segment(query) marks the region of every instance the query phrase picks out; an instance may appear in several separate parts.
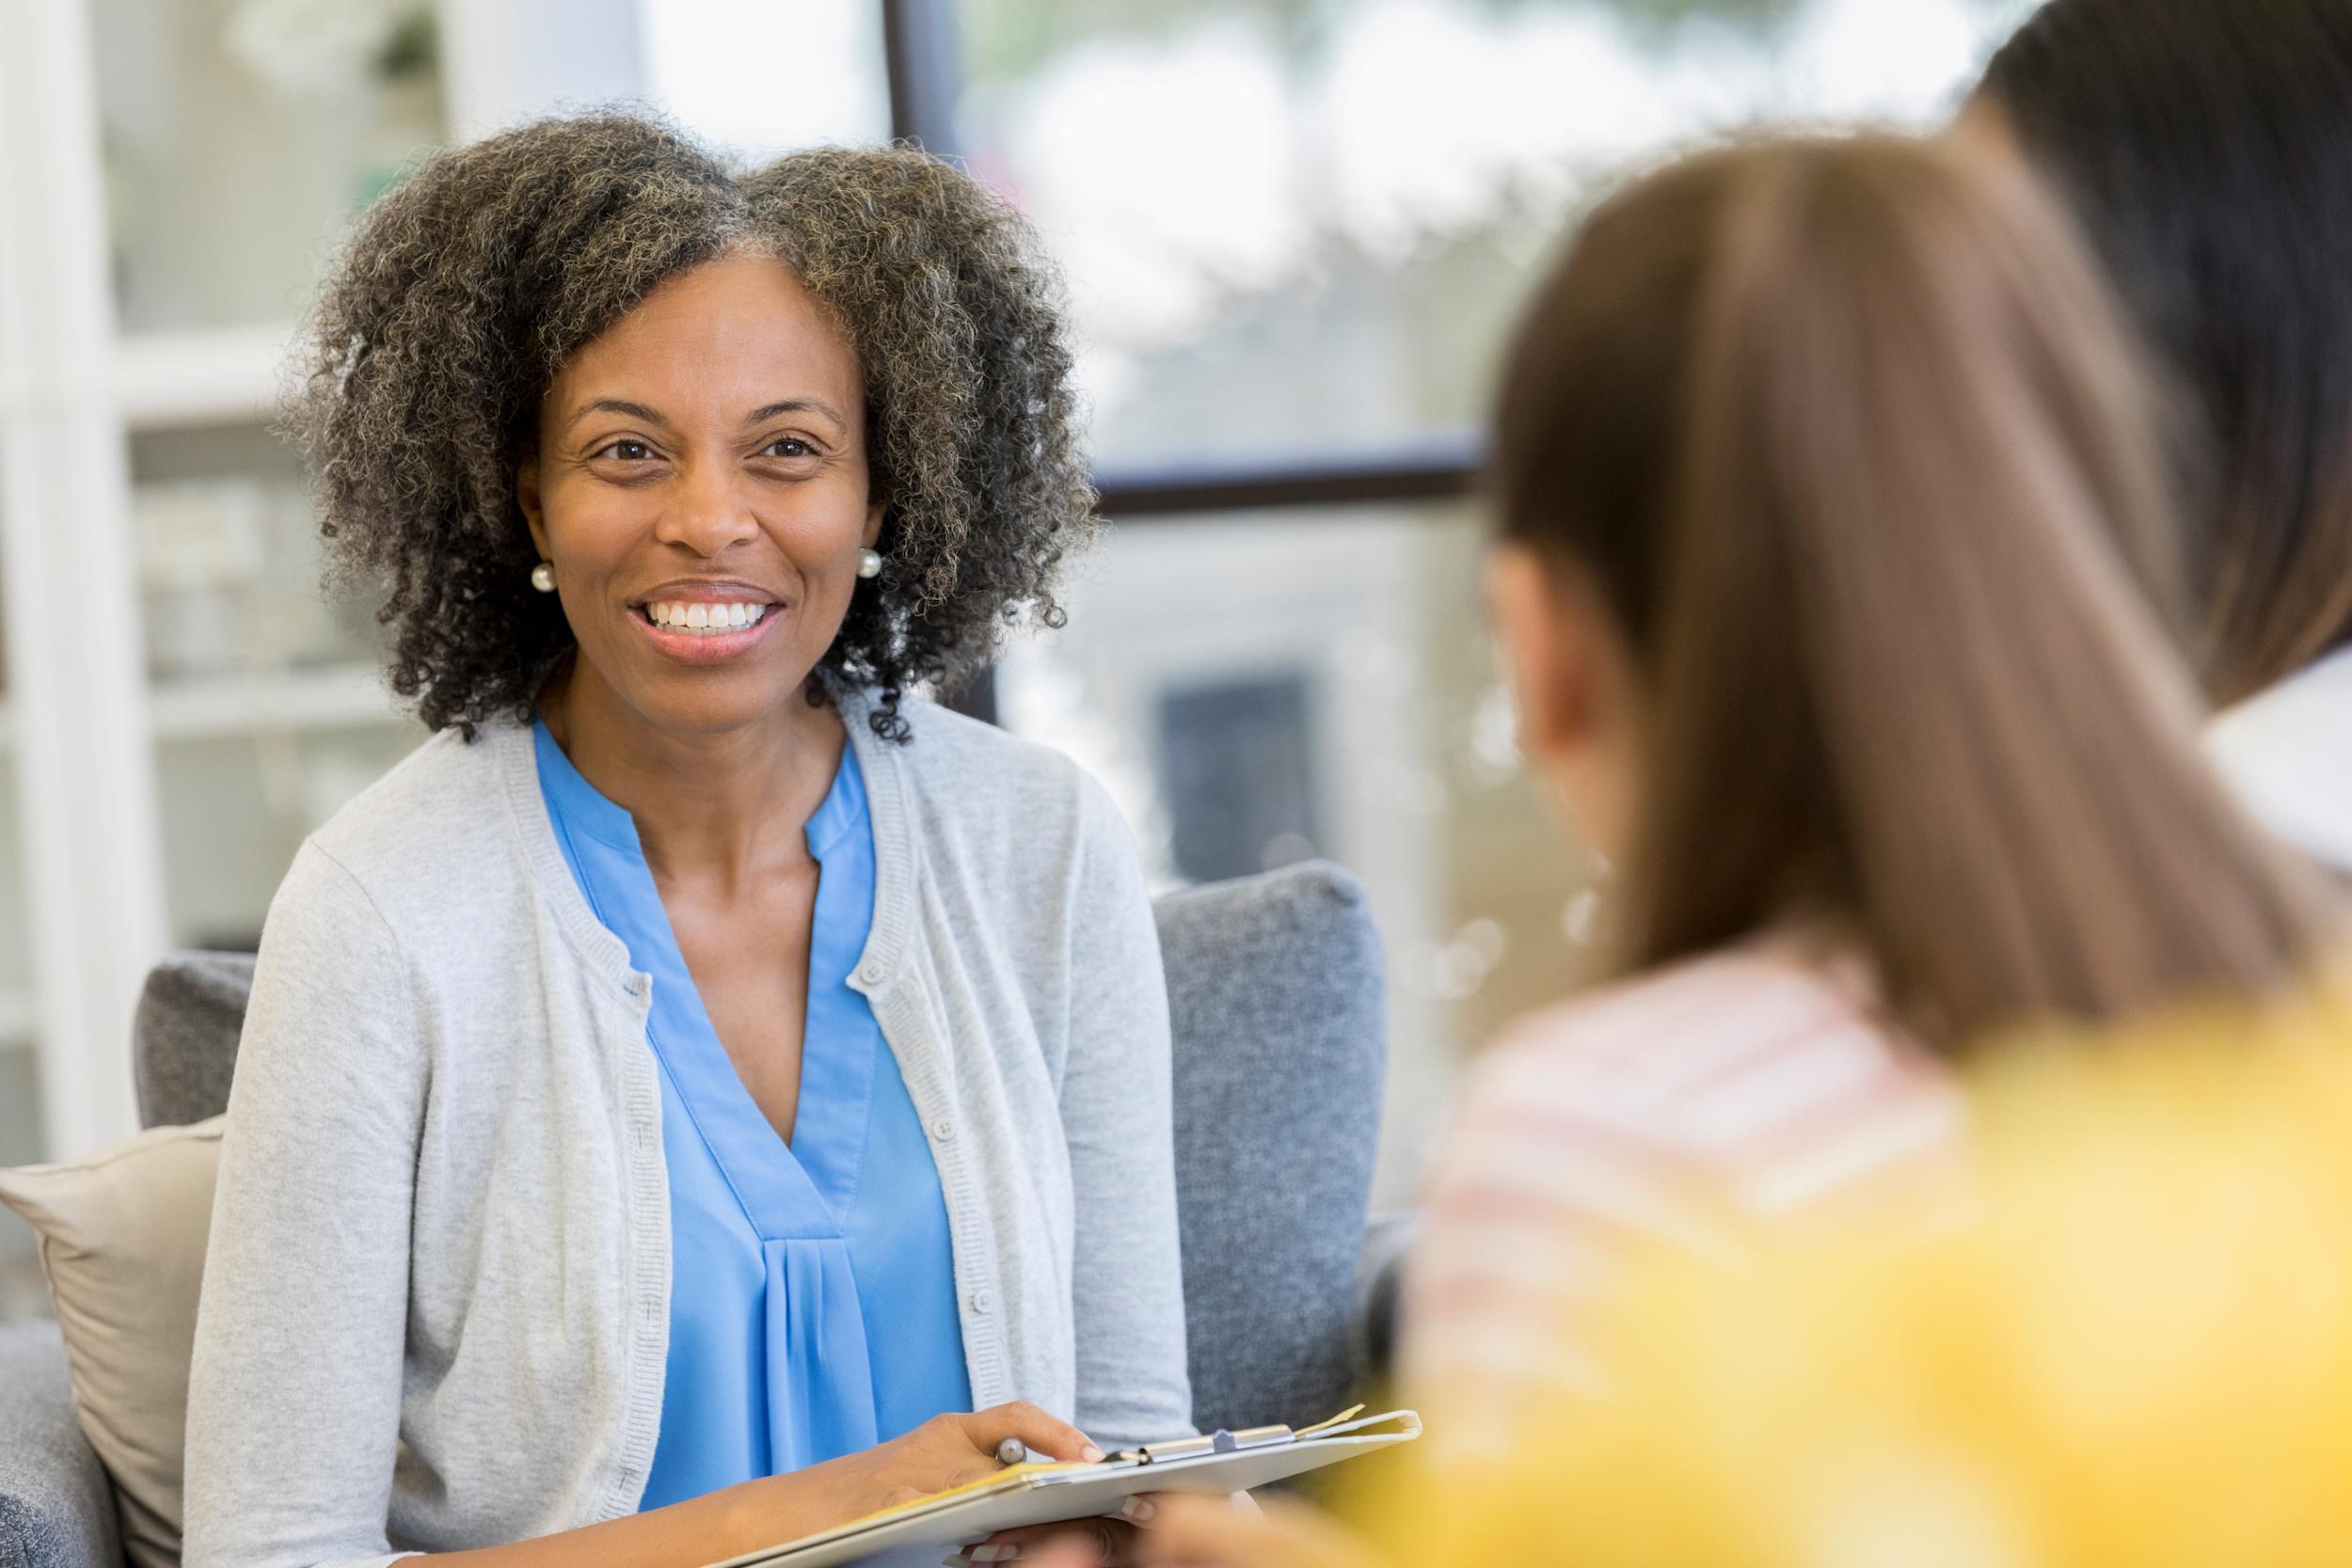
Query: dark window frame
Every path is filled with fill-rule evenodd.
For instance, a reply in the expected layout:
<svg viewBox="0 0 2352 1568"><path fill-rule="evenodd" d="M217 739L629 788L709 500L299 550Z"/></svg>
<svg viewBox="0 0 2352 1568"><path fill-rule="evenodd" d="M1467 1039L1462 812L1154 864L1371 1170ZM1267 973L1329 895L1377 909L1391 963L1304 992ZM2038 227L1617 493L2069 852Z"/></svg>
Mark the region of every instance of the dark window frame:
<svg viewBox="0 0 2352 1568"><path fill-rule="evenodd" d="M1469 431L1431 436L1400 453L1373 454L1307 451L1268 459L1101 471L1096 476L1102 515L1112 520L1167 526L1248 510L1291 510L1310 516L1342 508L1461 499L1474 493L1481 462L1477 437ZM955 119L961 71L951 0L880 0L893 137L945 157L960 156ZM965 690L951 695L950 705L993 721L997 715L993 671L982 671Z"/></svg>

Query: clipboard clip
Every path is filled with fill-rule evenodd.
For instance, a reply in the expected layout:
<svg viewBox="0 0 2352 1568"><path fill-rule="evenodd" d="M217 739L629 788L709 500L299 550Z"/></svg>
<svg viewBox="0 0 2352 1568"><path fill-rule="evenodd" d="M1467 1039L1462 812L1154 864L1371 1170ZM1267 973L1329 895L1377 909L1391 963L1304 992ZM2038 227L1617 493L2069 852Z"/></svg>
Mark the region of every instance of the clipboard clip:
<svg viewBox="0 0 2352 1568"><path fill-rule="evenodd" d="M1142 1465L1167 1462L1215 1453L1227 1453L1286 1444L1295 1440L1294 1431L1285 1424L1234 1430L1221 1429L1208 1434L1156 1443L1114 1453L1113 1462Z"/></svg>
<svg viewBox="0 0 2352 1568"><path fill-rule="evenodd" d="M1326 1421L1296 1432L1287 1425L1277 1424L1235 1430L1220 1429L1209 1434L1157 1443L1120 1451L1112 1456L1112 1463L1148 1465L1218 1453L1230 1453L1293 1443L1323 1433L1358 1415L1364 1407L1360 1403Z"/></svg>

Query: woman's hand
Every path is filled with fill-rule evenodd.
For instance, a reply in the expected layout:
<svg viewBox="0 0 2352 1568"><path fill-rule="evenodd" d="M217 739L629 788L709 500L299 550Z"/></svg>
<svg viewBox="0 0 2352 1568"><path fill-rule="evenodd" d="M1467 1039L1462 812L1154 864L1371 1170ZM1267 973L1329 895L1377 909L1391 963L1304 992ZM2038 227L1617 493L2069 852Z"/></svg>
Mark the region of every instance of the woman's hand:
<svg viewBox="0 0 2352 1568"><path fill-rule="evenodd" d="M1008 1437L1058 1460L1097 1461L1102 1453L1078 1430L1024 1402L969 1415L943 1415L891 1443L795 1472L747 1481L687 1501L517 1544L435 1558L452 1568L680 1568L770 1548L1003 1470L996 1449Z"/></svg>
<svg viewBox="0 0 2352 1568"><path fill-rule="evenodd" d="M1013 1402L974 1414L943 1414L894 1441L781 1479L822 1486L839 1500L838 1520L843 1522L981 1480L1005 1468L997 1450L1006 1438L1017 1439L1025 1449L1063 1462L1095 1462L1104 1453L1076 1428L1026 1402Z"/></svg>
<svg viewBox="0 0 2352 1568"><path fill-rule="evenodd" d="M978 1545L965 1548L943 1560L949 1568L985 1568L991 1564L1051 1563L1059 1568L1129 1568L1139 1560L1135 1544L1136 1525L1152 1517L1157 1504L1153 1498L1138 1496L1124 1499L1118 1516L1073 1520L1001 1530Z"/></svg>
<svg viewBox="0 0 2352 1568"><path fill-rule="evenodd" d="M1002 1532L984 1544L946 1560L951 1564L1017 1568L1385 1568L1384 1560L1368 1544L1318 1509L1279 1497L1261 1503L1247 1493L1221 1498L1196 1495L1162 1494L1129 1499L1120 1520L1088 1521Z"/></svg>
<svg viewBox="0 0 2352 1568"><path fill-rule="evenodd" d="M993 1559L1024 1568L1384 1568L1383 1560L1370 1545L1317 1509L1283 1497L1270 1498L1262 1505L1245 1493L1228 1498L1160 1493L1148 1500L1149 1508L1127 1514L1136 1526L1119 1542L1124 1555L1105 1555L1105 1541L1090 1533L1071 1535L1033 1545L1024 1542L1018 1557Z"/></svg>

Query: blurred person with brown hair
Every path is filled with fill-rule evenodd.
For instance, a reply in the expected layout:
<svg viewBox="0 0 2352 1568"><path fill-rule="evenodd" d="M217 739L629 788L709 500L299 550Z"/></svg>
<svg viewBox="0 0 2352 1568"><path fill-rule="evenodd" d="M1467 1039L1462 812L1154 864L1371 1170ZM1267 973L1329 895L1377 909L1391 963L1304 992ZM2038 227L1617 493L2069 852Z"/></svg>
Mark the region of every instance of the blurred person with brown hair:
<svg viewBox="0 0 2352 1568"><path fill-rule="evenodd" d="M2176 1007L2120 1025L2039 1031L1981 1045L1962 1068L1971 1117L1969 1222L1899 1247L1870 1227L1776 1227L1729 1259L1652 1249L1577 1330L1609 1371L1609 1398L1532 1405L1480 1463L1334 1475L1347 1526L1293 1508L1269 1523L1181 1501L1163 1516L1154 1561L1337 1568L2305 1568L2342 1560L2344 1500L2352 1490L2352 1023L2341 979L2326 977L2278 1005Z"/></svg>
<svg viewBox="0 0 2352 1568"><path fill-rule="evenodd" d="M2213 702L2229 706L2208 734L2213 757L2263 824L2298 849L2350 876L2352 869L2352 5L2343 0L2050 0L1996 53L1962 119L1963 140L2020 150L2070 204L2169 377L2185 427L2173 450L2185 504L2180 531L2192 606L2191 646Z"/></svg>
<svg viewBox="0 0 2352 1568"><path fill-rule="evenodd" d="M1492 601L1519 703L1523 746L1578 827L1616 864L1605 958L1615 983L1524 1022L1478 1068L1441 1169L1408 1296L1405 1372L1416 1388L1486 1387L1502 1403L1590 1378L1555 1327L1581 1294L1602 1291L1628 1236L1709 1246L1749 1223L1902 1193L1913 1176L1938 1180L1961 1127L1947 1065L1989 1033L2041 1022L2113 1022L2183 998L2266 994L2296 980L2327 945L2318 902L2241 817L2195 749L2201 705L2138 580L2159 580L2170 525L2145 371L2090 261L2027 174L1913 141L1868 137L1771 142L1693 157L1605 204L1535 297L1510 359L1497 424Z"/></svg>
<svg viewBox="0 0 2352 1568"><path fill-rule="evenodd" d="M1402 1395L1429 1418L1420 1464L1437 1476L1493 1461L1529 1423L1612 1386L1588 1338L1635 1259L1654 1251L1737 1259L1753 1238L1849 1223L1883 1239L1920 1239L1968 1212L1967 1112L1954 1069L1981 1040L2024 1026L2106 1027L2185 1001L2287 994L2332 943L2323 900L2239 813L2197 750L2202 704L2143 584L2160 581L2171 526L2147 373L2091 261L2028 173L1947 146L1868 135L1768 140L1687 157L1604 202L1537 292L1508 356L1494 443L1491 602L1519 707L1522 751L1582 835L1613 862L1601 985L1520 1022L1477 1064L1438 1168L1405 1299ZM1219 1507L1168 1500L1144 1534L1148 1560L1343 1561L1351 1551L1321 1521L1247 1522Z"/></svg>

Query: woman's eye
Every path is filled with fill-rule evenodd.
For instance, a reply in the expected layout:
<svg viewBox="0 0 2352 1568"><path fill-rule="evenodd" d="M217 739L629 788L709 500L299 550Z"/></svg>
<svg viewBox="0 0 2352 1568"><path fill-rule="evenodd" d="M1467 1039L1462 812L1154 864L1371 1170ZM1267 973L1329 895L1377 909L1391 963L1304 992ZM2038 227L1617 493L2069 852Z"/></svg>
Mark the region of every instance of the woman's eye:
<svg viewBox="0 0 2352 1568"><path fill-rule="evenodd" d="M815 449L807 442L797 437L783 437L771 442L762 451L763 455L789 458L798 458L814 455Z"/></svg>
<svg viewBox="0 0 2352 1568"><path fill-rule="evenodd" d="M653 455L651 449L642 441L621 439L609 443L593 455L602 458L612 458L627 462L640 462L649 460Z"/></svg>

